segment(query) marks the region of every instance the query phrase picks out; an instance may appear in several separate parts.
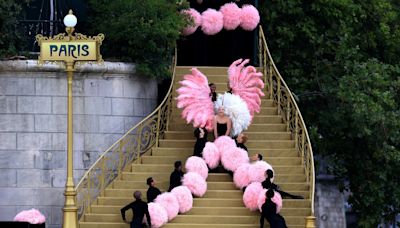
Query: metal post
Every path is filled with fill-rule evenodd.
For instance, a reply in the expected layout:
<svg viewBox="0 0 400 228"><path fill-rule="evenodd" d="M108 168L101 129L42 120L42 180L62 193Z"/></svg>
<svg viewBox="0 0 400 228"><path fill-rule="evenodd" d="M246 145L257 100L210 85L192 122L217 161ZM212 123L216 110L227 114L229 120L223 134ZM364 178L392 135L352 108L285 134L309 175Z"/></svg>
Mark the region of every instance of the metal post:
<svg viewBox="0 0 400 228"><path fill-rule="evenodd" d="M291 113L290 102L290 98L291 97L287 96L287 103L286 110L287 114L286 112L286 117L287 131L291 130L290 129L290 117ZM289 93L288 90L287 93Z"/></svg>
<svg viewBox="0 0 400 228"><path fill-rule="evenodd" d="M277 99L278 115L282 114L281 113L281 83L280 78L277 78Z"/></svg>
<svg viewBox="0 0 400 228"><path fill-rule="evenodd" d="M77 228L77 211L78 209L76 203L76 193L73 178L73 102L72 89L74 66L74 62L66 62L67 81L68 87L68 99L67 136L67 177L65 193L65 204L63 210L63 228Z"/></svg>

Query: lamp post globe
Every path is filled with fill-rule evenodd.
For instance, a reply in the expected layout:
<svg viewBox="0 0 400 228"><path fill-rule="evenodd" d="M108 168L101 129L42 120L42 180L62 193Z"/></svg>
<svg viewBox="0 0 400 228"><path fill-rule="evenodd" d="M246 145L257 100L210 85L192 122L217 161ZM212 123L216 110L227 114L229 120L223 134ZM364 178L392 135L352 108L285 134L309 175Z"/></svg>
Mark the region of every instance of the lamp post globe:
<svg viewBox="0 0 400 228"><path fill-rule="evenodd" d="M65 26L68 27L75 27L77 23L77 19L75 15L74 16L72 10L70 10L68 15L65 16L63 20Z"/></svg>

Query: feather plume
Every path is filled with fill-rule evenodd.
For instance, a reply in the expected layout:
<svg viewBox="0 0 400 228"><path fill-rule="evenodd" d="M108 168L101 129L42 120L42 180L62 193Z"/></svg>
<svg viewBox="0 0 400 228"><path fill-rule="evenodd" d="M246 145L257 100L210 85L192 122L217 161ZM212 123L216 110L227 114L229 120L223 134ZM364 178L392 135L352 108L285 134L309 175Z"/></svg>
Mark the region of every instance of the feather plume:
<svg viewBox="0 0 400 228"><path fill-rule="evenodd" d="M233 62L230 66L228 70L229 80L230 86L232 89L233 94L237 95L245 101L250 112L251 118L254 116L254 112L260 112L261 97L265 95L262 91L264 87L264 83L262 80L262 73L258 72L253 66L245 66L249 61L248 59L244 60L240 59Z"/></svg>
<svg viewBox="0 0 400 228"><path fill-rule="evenodd" d="M232 125L231 136L235 136L239 134L243 131L247 129L251 122L251 116L247 104L238 96L230 93L226 93L222 95L218 93L217 100L215 103L215 108L217 111L220 107L224 107L225 113L232 121Z"/></svg>
<svg viewBox="0 0 400 228"><path fill-rule="evenodd" d="M182 109L181 117L185 119L187 123L192 123L195 128L200 127L204 127L210 131L213 129L213 120L214 116L213 103L210 98L211 91L208 84L208 81L205 75L201 73L198 69L194 68L191 70L191 74L185 75L183 80L179 82L181 87L177 89L178 96L177 98L177 107Z"/></svg>

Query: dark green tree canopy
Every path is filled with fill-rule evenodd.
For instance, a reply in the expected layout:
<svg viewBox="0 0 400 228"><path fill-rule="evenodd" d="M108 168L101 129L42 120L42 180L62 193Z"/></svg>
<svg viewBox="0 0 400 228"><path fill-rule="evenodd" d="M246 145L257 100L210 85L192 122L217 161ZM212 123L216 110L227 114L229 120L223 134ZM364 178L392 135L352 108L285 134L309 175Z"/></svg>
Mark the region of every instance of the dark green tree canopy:
<svg viewBox="0 0 400 228"><path fill-rule="evenodd" d="M23 6L29 2L28 0L17 0L19 1L11 0L0 0L0 57L9 57L16 54L23 49L24 45L25 45L22 40L21 35L21 29L18 25L18 20L23 18L23 9L22 11Z"/></svg>
<svg viewBox="0 0 400 228"><path fill-rule="evenodd" d="M116 59L137 62L137 68L140 73L151 76L160 77L167 77L170 75L167 71L171 63L176 41L179 37L181 31L186 22L184 17L178 12L178 8L185 7L172 0L116 0L112 1L104 0L89 0L90 17L91 23L86 27L92 28L92 33L104 33L106 38L102 49L105 57L112 57Z"/></svg>
<svg viewBox="0 0 400 228"><path fill-rule="evenodd" d="M274 58L283 76L299 99L302 112L310 129L314 150L318 154L326 157L330 162L330 170L337 176L339 187L349 189L352 194L349 200L360 219L360 227L376 227L383 218L390 221L400 212L400 145L400 93L400 2L392 0L330 0L308 1L293 0L281 1L262 1L261 7L263 22Z"/></svg>

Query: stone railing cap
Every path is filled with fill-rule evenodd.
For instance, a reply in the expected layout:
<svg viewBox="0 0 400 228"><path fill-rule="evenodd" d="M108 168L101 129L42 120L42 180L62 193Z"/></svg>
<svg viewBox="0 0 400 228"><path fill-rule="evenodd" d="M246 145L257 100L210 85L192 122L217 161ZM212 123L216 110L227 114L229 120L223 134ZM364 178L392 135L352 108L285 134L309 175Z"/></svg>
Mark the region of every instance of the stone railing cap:
<svg viewBox="0 0 400 228"><path fill-rule="evenodd" d="M4 61L0 61L0 72L64 72L65 68L64 64L60 62L60 64L55 63L51 63L39 64L37 60L8 60ZM75 68L77 73L98 73L105 74L103 73L112 74L135 74L135 64L122 62L114 62L92 63L90 62L82 64L78 63Z"/></svg>

